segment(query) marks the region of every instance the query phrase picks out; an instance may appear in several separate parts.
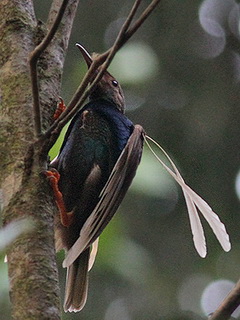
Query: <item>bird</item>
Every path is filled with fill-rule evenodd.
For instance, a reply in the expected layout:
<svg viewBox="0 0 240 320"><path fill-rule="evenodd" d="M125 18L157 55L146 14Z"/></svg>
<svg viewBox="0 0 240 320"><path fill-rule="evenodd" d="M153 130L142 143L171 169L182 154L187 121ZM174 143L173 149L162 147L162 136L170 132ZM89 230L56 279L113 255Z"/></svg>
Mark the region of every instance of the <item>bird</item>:
<svg viewBox="0 0 240 320"><path fill-rule="evenodd" d="M87 300L88 286L88 274L93 265L96 256L99 236L115 214L125 195L136 173L142 154L144 141L160 163L181 187L187 206L195 248L201 257L205 257L207 253L205 238L202 225L197 212L200 211L212 229L224 250L229 251L231 247L229 236L224 225L220 220L218 216L204 200L186 184L175 164L164 149L153 139L147 135L141 125L134 125L125 115L125 101L123 91L119 83L109 72L105 71L101 79L91 91L89 97L89 101L73 118L68 128L58 156L50 164L50 168L45 173L51 184L59 213L56 217L55 226L55 240L56 252L65 248L66 256L62 266L67 268L64 305L64 311L75 312L82 310ZM82 45L76 44L83 56L89 68L93 61L91 56ZM161 160L151 146L148 141L152 142L165 156L169 161L171 168ZM60 110L63 106L63 101L60 102ZM57 110L56 116L62 111Z"/></svg>
<svg viewBox="0 0 240 320"><path fill-rule="evenodd" d="M86 303L88 290L88 273L93 263L97 249L98 239L101 233L113 216L121 203L134 177L142 155L144 136L144 129L139 125L135 125L125 116L125 101L123 91L119 83L109 72L105 71L101 79L90 93L88 102L73 118L68 128L58 156L51 163L47 175L50 180L60 214L56 216L55 231L56 251L63 249L67 252L63 265L67 270L64 305L64 312L80 311ZM77 45L88 67L92 64L92 57L82 45Z"/></svg>

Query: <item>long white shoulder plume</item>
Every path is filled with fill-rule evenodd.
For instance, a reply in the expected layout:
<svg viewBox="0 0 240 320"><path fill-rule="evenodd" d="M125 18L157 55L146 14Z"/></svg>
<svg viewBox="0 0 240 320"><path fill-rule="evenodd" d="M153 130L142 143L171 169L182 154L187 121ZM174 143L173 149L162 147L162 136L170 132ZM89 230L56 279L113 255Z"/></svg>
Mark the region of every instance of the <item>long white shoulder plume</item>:
<svg viewBox="0 0 240 320"><path fill-rule="evenodd" d="M201 257L205 257L207 253L206 244L203 228L198 214L198 209L209 224L221 245L224 250L228 252L231 248L231 245L228 234L226 230L225 226L220 220L217 214L213 212L210 206L197 194L186 184L180 173L168 154L166 152L157 142L150 137L146 135L144 138L146 143L151 151L157 159L168 172L178 183L181 187L185 198L189 216L191 229L192 231L194 244L197 251ZM158 156L153 149L149 143L148 140L152 141L163 153L166 157L172 166L173 170L168 167Z"/></svg>

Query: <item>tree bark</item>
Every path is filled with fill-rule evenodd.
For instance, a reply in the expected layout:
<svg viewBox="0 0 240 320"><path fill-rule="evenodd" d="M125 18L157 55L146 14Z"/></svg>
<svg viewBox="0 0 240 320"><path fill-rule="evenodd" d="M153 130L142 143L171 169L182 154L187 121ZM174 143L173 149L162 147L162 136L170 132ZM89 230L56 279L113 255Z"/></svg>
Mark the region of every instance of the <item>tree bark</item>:
<svg viewBox="0 0 240 320"><path fill-rule="evenodd" d="M0 77L1 121L0 134L1 140L0 157L1 161L0 176L4 207L3 218L4 225L22 217L33 220L34 226L32 231L23 235L16 240L7 251L10 287L10 295L13 319L23 320L32 319L60 319L59 287L54 245L53 216L55 206L52 199L50 187L44 176L41 172L47 168L47 152L43 153L41 140L36 141L34 137L33 106L29 64L29 54L43 38L55 17L61 3L60 1L54 1L51 9L47 26L37 21L35 15L32 0L0 0ZM60 89L62 70L72 24L79 0L70 0L58 32L48 48L41 57L38 66L40 100L42 116L42 126L45 130L53 121L52 116L56 107Z"/></svg>

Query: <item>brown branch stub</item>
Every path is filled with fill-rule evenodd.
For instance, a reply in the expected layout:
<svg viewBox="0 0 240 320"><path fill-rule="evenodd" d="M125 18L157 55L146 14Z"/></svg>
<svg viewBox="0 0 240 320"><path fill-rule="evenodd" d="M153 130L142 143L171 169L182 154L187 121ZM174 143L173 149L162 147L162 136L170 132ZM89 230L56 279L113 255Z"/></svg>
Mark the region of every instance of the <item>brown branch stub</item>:
<svg viewBox="0 0 240 320"><path fill-rule="evenodd" d="M35 132L36 136L40 136L42 132L41 125L41 114L39 96L38 78L37 73L37 63L40 56L50 43L58 29L66 8L69 1L70 0L63 0L62 4L56 17L56 19L49 31L45 37L39 45L31 52L29 60L30 64L31 80L32 85L33 101L33 108L34 118Z"/></svg>
<svg viewBox="0 0 240 320"><path fill-rule="evenodd" d="M235 286L213 314L209 317L209 320L225 320L230 319L230 318L232 314L240 304L240 279L236 284Z"/></svg>

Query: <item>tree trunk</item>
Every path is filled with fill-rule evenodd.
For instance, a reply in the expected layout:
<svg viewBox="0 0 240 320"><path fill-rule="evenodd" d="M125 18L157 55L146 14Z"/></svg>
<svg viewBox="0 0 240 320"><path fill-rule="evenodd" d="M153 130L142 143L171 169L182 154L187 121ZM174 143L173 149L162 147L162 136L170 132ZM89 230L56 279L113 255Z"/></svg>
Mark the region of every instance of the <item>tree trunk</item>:
<svg viewBox="0 0 240 320"><path fill-rule="evenodd" d="M53 222L54 218L53 214L55 206L52 199L50 187L45 177L41 172L47 168L47 154L42 152L42 141L34 139L33 104L29 64L29 54L46 34L48 26L52 24L61 3L59 0L54 1L50 13L47 27L36 20L32 0L0 0L0 86L1 108L1 126L0 130L1 144L0 152L1 166L0 178L4 205L3 219L4 225L23 217L33 221L33 229L16 240L7 251L12 309L13 319L25 319L60 319L60 309L58 275L55 257ZM51 44L41 58L38 64L40 101L42 114L42 126L45 130L51 122L58 98L65 52L67 47L72 23L77 6L79 0L71 0L68 4L64 17L57 34Z"/></svg>

